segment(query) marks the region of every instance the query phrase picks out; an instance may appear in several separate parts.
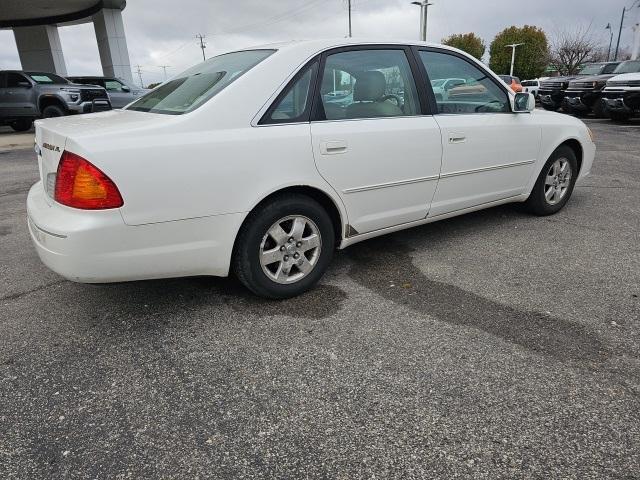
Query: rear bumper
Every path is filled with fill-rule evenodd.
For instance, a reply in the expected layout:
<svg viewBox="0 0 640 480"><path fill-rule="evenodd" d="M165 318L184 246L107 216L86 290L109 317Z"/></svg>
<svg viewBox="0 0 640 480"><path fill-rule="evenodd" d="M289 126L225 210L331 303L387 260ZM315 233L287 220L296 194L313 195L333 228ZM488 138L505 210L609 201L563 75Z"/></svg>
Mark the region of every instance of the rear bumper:
<svg viewBox="0 0 640 480"><path fill-rule="evenodd" d="M136 226L129 226L124 223L119 210L87 211L78 210L47 202L42 184L38 182L30 190L27 201L28 227L35 247L42 262L53 271L72 281L88 283L99 283L201 275L224 276L228 275L234 239L243 219L244 214L234 214Z"/></svg>

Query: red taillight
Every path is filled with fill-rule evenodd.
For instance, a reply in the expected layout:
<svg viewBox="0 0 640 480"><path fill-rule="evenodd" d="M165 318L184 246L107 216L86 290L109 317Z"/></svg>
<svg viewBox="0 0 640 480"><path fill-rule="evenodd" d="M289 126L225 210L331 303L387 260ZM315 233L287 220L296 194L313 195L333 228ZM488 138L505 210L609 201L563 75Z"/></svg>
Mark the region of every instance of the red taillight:
<svg viewBox="0 0 640 480"><path fill-rule="evenodd" d="M80 209L104 209L117 208L123 206L123 201L119 191L114 182L95 166L80 156L64 150L57 170L54 199L64 205Z"/></svg>

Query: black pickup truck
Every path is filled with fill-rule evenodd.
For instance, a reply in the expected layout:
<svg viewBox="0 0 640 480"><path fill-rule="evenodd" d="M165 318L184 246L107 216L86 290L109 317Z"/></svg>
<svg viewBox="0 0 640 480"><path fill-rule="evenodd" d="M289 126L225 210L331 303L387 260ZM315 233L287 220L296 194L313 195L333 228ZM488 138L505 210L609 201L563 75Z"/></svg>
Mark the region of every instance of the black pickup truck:
<svg viewBox="0 0 640 480"><path fill-rule="evenodd" d="M544 109L555 111L559 109L563 104L565 100L565 92L569 87L569 83L573 80L579 79L581 77L585 78L591 76L612 73L620 62L602 62L589 64L585 66L579 71L577 75L551 78L541 82L538 92L538 97Z"/></svg>
<svg viewBox="0 0 640 480"><path fill-rule="evenodd" d="M636 73L640 72L640 62L636 61L626 61L619 64L613 72L608 74L604 74L582 78L570 81L569 86L565 93L565 102L562 108L568 113L572 113L580 115L587 114L592 111L597 118L603 118L607 116L607 110L605 105L602 101L604 88L607 84L607 81L617 75L625 73Z"/></svg>

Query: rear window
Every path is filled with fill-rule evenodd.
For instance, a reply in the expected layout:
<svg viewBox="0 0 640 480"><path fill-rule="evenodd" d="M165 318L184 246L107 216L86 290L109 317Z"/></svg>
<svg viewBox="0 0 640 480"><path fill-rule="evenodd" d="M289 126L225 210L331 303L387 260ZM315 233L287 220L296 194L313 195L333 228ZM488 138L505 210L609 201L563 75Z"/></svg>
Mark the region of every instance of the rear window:
<svg viewBox="0 0 640 480"><path fill-rule="evenodd" d="M57 75L49 73L31 72L26 74L35 82L39 84L65 84L70 83L65 79Z"/></svg>
<svg viewBox="0 0 640 480"><path fill-rule="evenodd" d="M521 85L527 87L537 86L537 81L531 80L521 81Z"/></svg>
<svg viewBox="0 0 640 480"><path fill-rule="evenodd" d="M187 70L173 79L163 84L130 105L127 109L137 111L177 115L189 112L199 107L242 75L273 54L276 50L249 50L220 55L212 58Z"/></svg>

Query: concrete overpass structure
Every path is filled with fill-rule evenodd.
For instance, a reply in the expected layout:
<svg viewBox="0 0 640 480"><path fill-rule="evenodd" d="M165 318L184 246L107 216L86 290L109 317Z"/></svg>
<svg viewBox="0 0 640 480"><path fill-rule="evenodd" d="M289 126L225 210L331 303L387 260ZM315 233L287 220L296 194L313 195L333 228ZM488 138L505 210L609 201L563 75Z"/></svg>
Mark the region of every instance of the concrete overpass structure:
<svg viewBox="0 0 640 480"><path fill-rule="evenodd" d="M126 0L0 0L0 28L13 29L21 63L23 69L55 72L61 75L66 75L67 71L57 26L69 25L92 22L94 26L102 67L104 75L119 77L131 81L132 75L122 16L122 11L126 5Z"/></svg>

